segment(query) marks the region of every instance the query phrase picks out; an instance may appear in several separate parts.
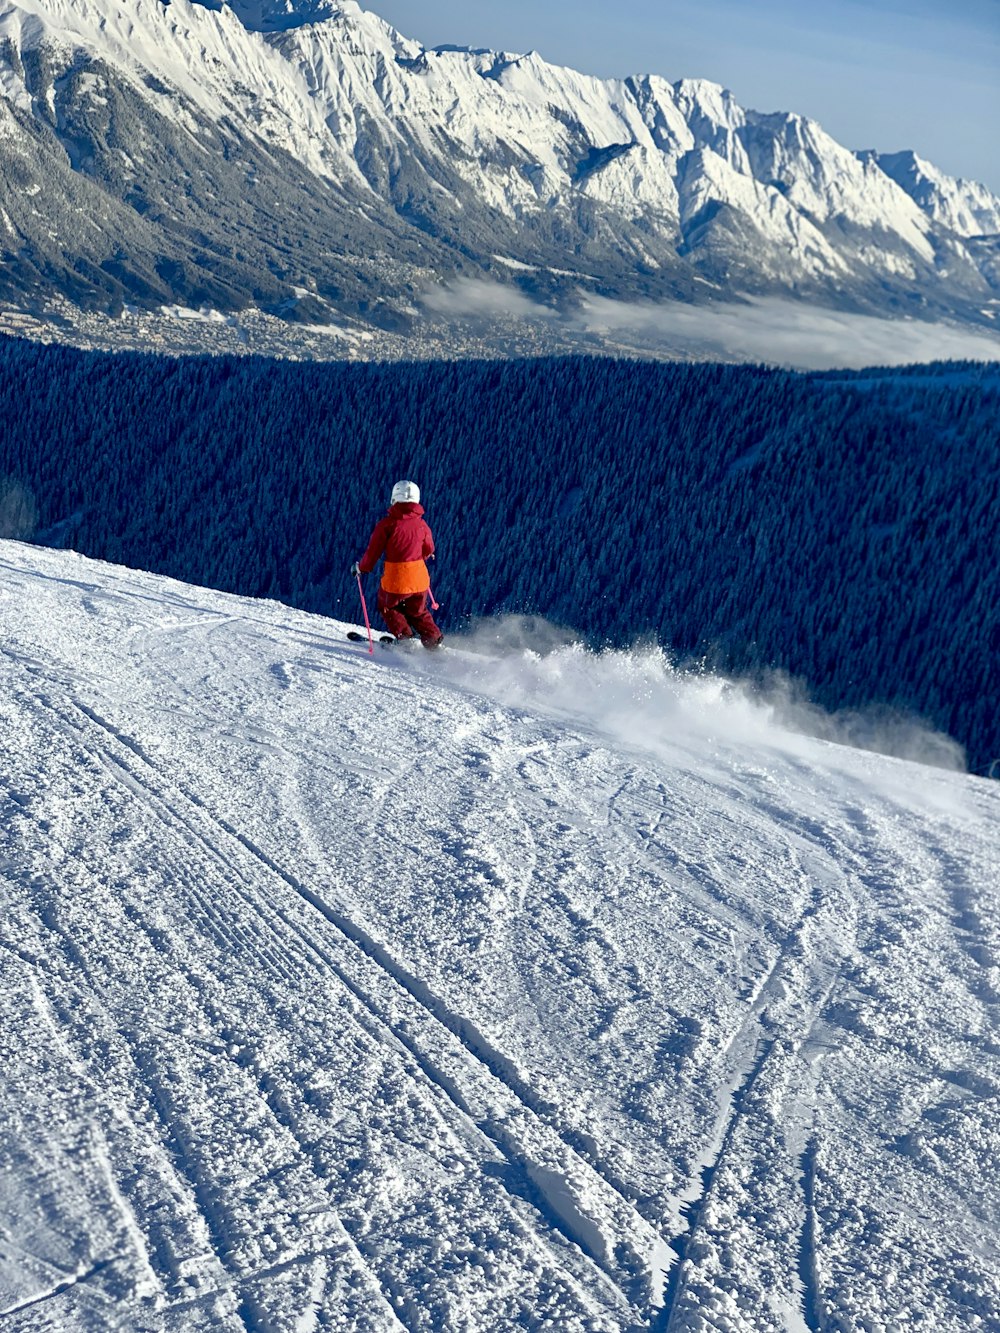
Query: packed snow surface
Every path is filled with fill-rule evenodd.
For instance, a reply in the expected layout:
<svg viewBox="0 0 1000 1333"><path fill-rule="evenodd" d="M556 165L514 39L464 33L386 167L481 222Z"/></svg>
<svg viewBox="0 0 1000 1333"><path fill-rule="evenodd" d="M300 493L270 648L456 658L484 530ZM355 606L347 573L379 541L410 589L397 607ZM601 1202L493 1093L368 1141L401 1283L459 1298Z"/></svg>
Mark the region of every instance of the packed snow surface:
<svg viewBox="0 0 1000 1333"><path fill-rule="evenodd" d="M339 622L9 542L0 544L0 801L0 1322L5 1331L316 1330L995 1330L1000 1328L1000 931L997 914L1000 787L983 780L806 737L733 685L676 674L656 651L593 655L573 646L513 645L498 630L435 655L350 645Z"/></svg>

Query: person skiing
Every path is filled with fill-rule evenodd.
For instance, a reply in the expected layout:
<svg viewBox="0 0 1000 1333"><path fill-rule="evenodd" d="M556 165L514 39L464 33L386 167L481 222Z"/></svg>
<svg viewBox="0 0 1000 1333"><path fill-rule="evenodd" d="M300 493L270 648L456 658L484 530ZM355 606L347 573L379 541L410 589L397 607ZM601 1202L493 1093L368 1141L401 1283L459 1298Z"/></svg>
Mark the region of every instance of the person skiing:
<svg viewBox="0 0 1000 1333"><path fill-rule="evenodd" d="M419 488L413 481L401 480L393 487L389 512L375 527L363 556L351 566L353 576L371 573L384 554L385 562L376 606L395 640L419 637L425 648L434 649L442 642L443 636L428 608L430 581L426 561L434 557L435 546L431 531L423 516Z"/></svg>

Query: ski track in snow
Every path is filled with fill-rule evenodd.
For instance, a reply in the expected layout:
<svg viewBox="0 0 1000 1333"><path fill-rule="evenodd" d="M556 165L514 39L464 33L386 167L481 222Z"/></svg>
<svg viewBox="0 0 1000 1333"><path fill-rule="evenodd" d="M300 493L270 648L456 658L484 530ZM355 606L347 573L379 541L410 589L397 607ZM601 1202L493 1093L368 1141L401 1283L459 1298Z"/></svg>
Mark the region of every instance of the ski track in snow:
<svg viewBox="0 0 1000 1333"><path fill-rule="evenodd" d="M1000 1142L1000 790L993 784L792 735L762 707L706 681L682 680L633 655L462 651L369 658L335 622L5 541L0 544L0 708L6 740L0 832L0 1060L0 1326L14 1330L490 1330L1000 1329L1000 1191L994 1167Z"/></svg>

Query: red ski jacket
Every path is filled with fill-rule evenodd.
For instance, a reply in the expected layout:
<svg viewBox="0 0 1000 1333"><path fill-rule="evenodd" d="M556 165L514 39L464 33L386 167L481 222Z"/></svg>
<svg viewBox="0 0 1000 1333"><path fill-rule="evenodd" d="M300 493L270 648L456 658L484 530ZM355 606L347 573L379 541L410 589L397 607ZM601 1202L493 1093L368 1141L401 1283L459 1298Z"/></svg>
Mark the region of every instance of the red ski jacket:
<svg viewBox="0 0 1000 1333"><path fill-rule="evenodd" d="M430 579L425 560L434 553L434 543L431 530L423 518L424 509L417 503L393 504L386 516L376 525L359 566L362 573L370 573L384 553L385 561L381 585L387 592L402 594L425 592L430 588Z"/></svg>

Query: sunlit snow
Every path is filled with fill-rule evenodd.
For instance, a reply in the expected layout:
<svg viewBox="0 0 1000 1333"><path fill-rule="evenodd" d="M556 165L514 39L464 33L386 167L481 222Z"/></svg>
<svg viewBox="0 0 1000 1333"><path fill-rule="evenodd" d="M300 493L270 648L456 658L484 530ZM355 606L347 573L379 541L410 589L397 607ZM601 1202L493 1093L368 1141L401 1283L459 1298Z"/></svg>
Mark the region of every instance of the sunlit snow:
<svg viewBox="0 0 1000 1333"><path fill-rule="evenodd" d="M537 629L519 643L509 625L491 623L437 655L348 644L342 623L5 541L0 544L0 704L4 741L0 838L0 1324L6 1330L499 1330L996 1329L1000 1297L1000 930L997 916L1000 786L961 773L846 747L810 713L720 680L678 674L655 648L596 656ZM914 733L924 758L955 761L947 743Z"/></svg>

